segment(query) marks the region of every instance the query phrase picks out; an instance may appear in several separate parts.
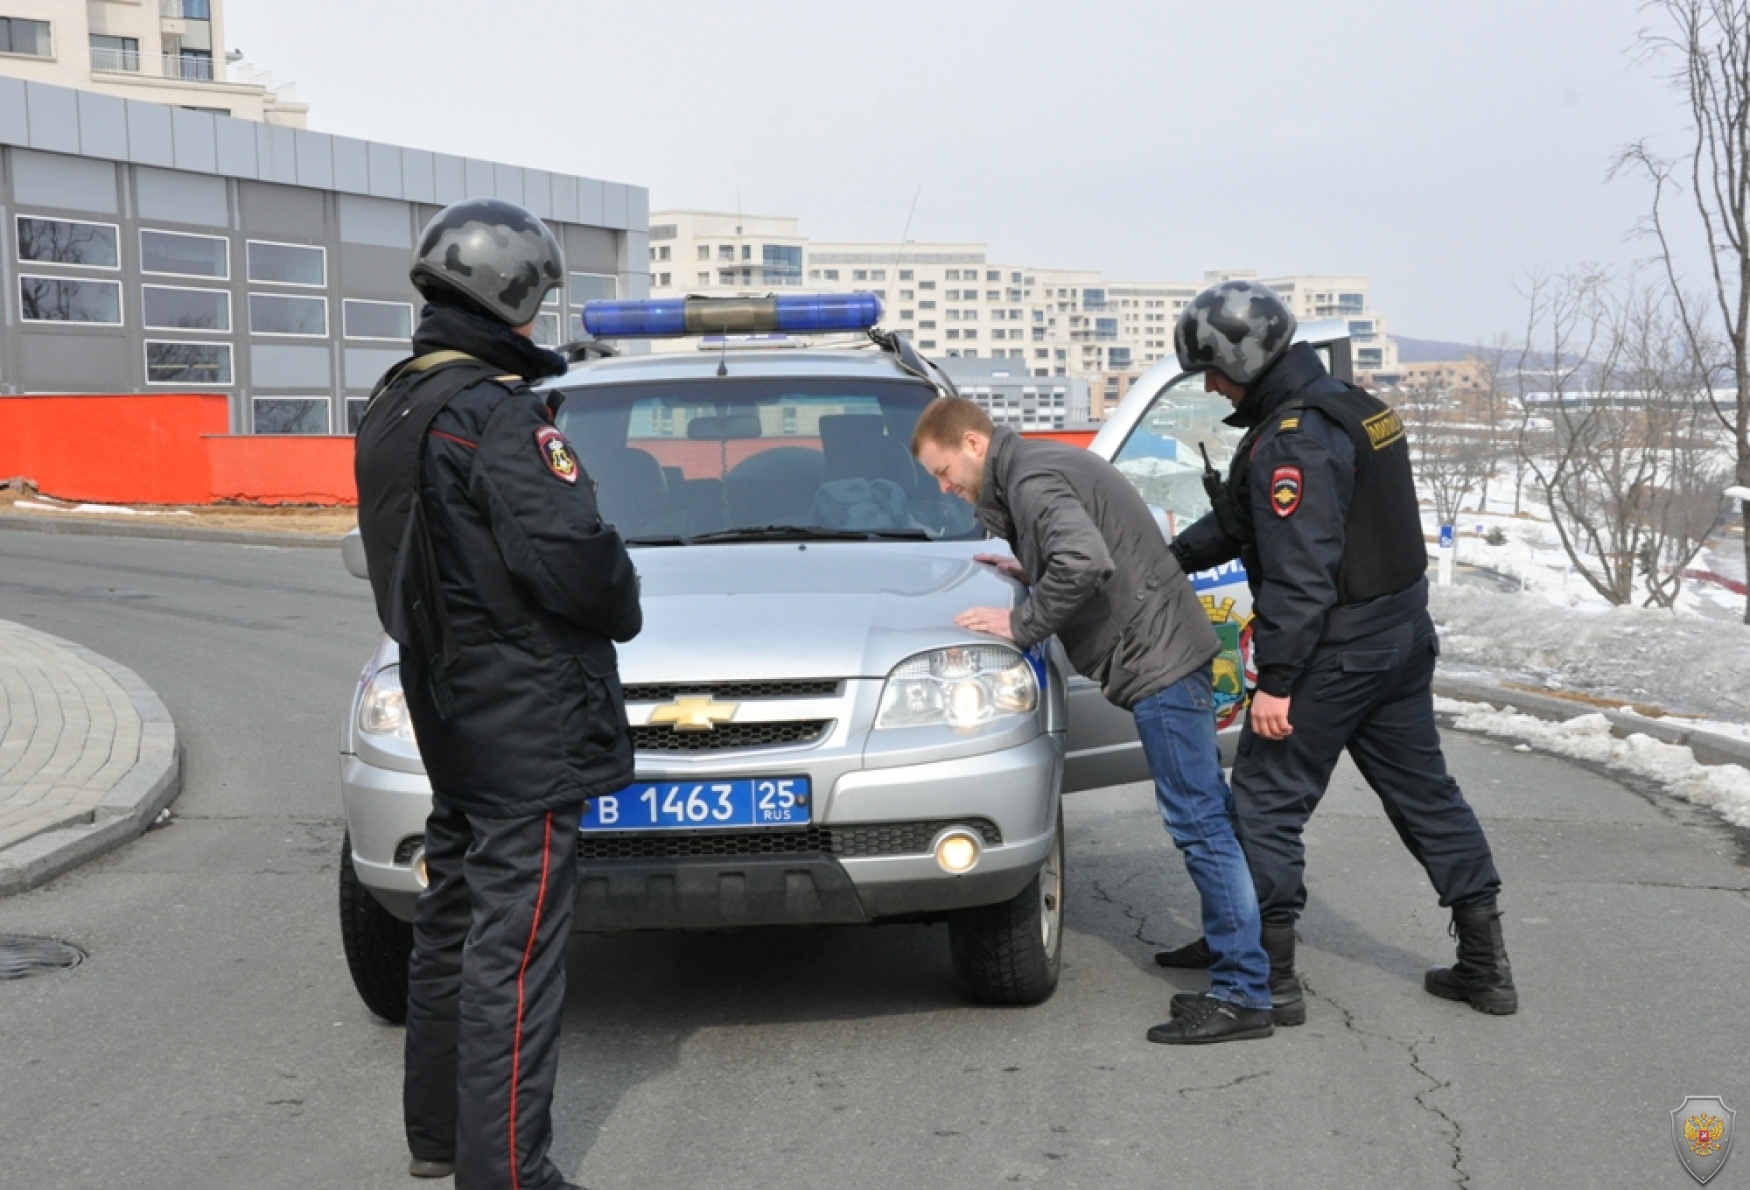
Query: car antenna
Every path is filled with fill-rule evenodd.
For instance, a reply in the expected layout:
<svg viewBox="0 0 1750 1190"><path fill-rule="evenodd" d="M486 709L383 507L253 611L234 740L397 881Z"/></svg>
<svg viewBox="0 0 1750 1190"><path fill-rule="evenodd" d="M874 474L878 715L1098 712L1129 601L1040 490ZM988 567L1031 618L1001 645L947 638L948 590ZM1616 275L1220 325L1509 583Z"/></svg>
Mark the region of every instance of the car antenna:
<svg viewBox="0 0 1750 1190"><path fill-rule="evenodd" d="M916 208L921 192L921 179L914 190L914 194L896 251L892 268L894 275L894 284L897 289L898 283L898 266L903 256L904 248L915 213Z"/></svg>

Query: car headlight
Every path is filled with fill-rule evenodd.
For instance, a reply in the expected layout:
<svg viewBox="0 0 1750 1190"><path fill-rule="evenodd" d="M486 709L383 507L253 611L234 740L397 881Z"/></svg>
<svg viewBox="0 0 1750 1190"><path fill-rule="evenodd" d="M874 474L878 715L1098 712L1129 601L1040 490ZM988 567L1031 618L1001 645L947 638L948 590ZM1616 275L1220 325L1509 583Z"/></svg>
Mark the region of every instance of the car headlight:
<svg viewBox="0 0 1750 1190"><path fill-rule="evenodd" d="M416 743L411 719L408 713L398 666L390 665L378 670L370 680L360 700L358 716L358 728L366 734L392 737L408 743Z"/></svg>
<svg viewBox="0 0 1750 1190"><path fill-rule="evenodd" d="M944 725L964 732L1001 717L1030 713L1038 706L1039 686L1035 672L1024 656L1012 649L991 644L943 648L909 658L889 673L875 723L877 729Z"/></svg>

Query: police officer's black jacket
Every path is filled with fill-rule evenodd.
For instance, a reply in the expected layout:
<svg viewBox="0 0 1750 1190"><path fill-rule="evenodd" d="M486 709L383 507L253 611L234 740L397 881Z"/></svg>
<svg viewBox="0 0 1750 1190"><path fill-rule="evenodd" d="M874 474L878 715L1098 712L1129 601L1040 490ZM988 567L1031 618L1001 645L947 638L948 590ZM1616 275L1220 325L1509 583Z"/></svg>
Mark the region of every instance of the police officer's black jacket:
<svg viewBox="0 0 1750 1190"><path fill-rule="evenodd" d="M1344 642L1396 626L1427 607L1426 553L1403 424L1383 402L1330 376L1310 345L1296 344L1251 385L1227 424L1247 428L1230 468L1223 505L1180 534L1172 547L1189 573L1241 558L1254 598L1253 651L1261 691L1286 697L1318 644Z"/></svg>
<svg viewBox="0 0 1750 1190"><path fill-rule="evenodd" d="M616 531L601 521L591 481L551 420L550 406L523 381L564 372L565 361L500 324L457 308L428 306L414 340L415 359L446 349L469 355L420 372L400 365L373 399L359 432L356 471L360 496L360 523L381 618L402 647L402 685L434 796L458 810L494 817L538 813L622 787L632 778L633 764L613 642L631 640L642 627L637 575ZM419 501L415 507L408 484L417 467Z"/></svg>

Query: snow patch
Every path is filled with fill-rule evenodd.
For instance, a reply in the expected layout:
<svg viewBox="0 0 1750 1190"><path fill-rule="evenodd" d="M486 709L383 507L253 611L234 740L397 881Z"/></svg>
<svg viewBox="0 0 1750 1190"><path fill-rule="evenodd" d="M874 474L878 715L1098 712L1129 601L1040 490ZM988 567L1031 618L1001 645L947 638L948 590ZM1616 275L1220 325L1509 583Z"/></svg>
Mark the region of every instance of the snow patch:
<svg viewBox="0 0 1750 1190"><path fill-rule="evenodd" d="M1666 744L1638 732L1620 740L1612 737L1610 721L1600 712L1581 715L1567 721L1551 722L1520 713L1510 706L1498 710L1489 704L1435 697L1435 710L1454 716L1455 728L1502 738L1526 741L1543 751L1595 763L1654 782L1681 799L1715 810L1732 825L1750 828L1750 771L1739 765L1708 766L1697 763L1689 747Z"/></svg>

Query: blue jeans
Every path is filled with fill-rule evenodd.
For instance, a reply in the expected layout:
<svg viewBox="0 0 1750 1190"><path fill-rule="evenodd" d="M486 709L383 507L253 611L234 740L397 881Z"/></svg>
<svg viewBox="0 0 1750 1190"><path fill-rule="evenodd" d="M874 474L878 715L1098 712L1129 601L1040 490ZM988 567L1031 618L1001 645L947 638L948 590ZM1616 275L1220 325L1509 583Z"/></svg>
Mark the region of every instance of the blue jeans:
<svg viewBox="0 0 1750 1190"><path fill-rule="evenodd" d="M1269 963L1261 944L1259 906L1252 877L1234 830L1234 800L1220 769L1209 668L1204 668L1135 704L1133 713L1155 785L1158 807L1170 837L1181 853L1201 899L1203 932L1211 952L1210 995L1249 1008L1270 1008Z"/></svg>

